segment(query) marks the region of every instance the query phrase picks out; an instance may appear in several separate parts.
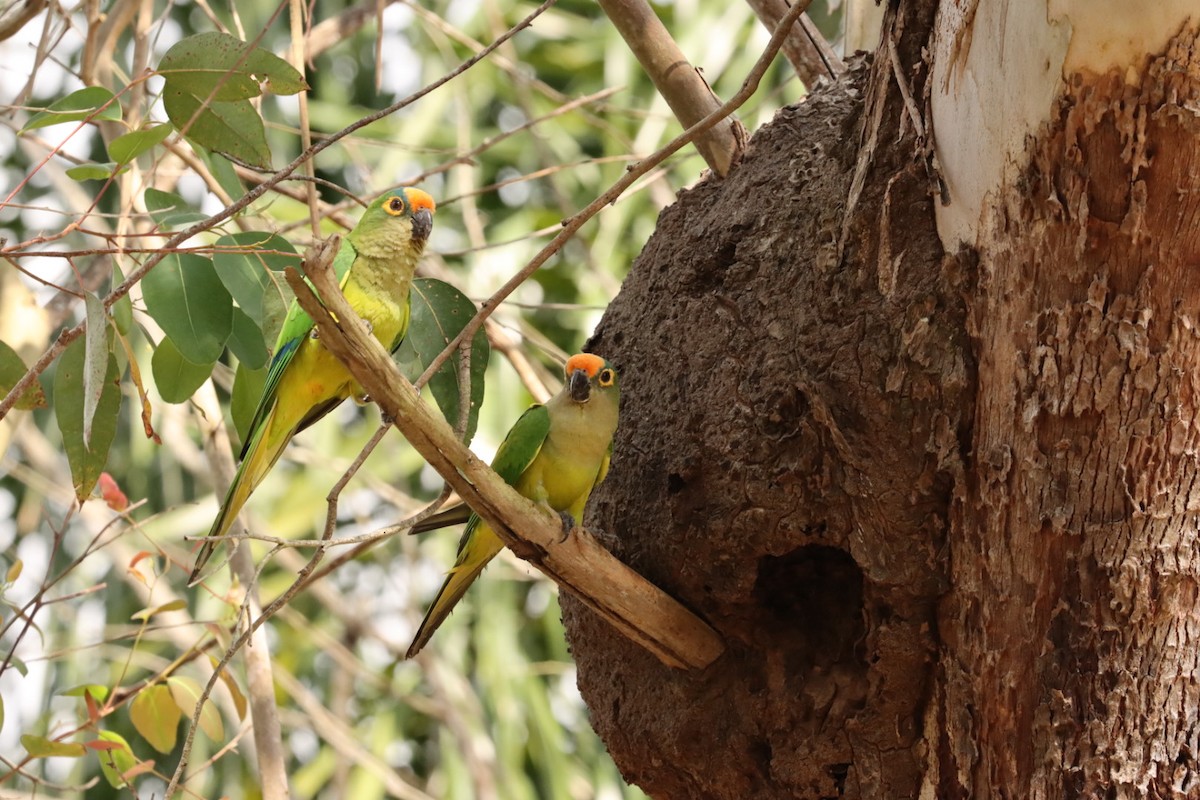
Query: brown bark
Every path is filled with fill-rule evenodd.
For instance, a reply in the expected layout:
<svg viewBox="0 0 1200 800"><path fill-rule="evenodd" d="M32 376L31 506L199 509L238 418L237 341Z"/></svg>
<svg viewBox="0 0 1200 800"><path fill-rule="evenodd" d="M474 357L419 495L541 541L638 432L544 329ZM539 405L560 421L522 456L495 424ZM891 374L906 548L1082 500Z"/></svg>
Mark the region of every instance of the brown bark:
<svg viewBox="0 0 1200 800"><path fill-rule="evenodd" d="M953 589L938 609L944 647L936 694L938 715L965 715L938 743L942 797L968 796L980 786L1012 787L1004 796L1073 797L1196 797L1195 756L1200 693L1197 683L1197 472L1200 345L1196 325L1200 287L1195 271L1200 260L1200 51L1196 31L1189 31L1153 60L1141 79L1127 85L1124 72L1074 76L1051 124L1036 138L1033 162L997 213L998 244L982 262L970 320L981 355L973 469L956 505L951 563Z"/></svg>
<svg viewBox="0 0 1200 800"><path fill-rule="evenodd" d="M587 520L617 555L704 617L727 640L727 653L703 672L670 671L566 597L563 616L594 723L626 777L657 798L1160 797L1196 796L1197 687L1196 429L1200 240L1200 48L1191 32L1131 84L1121 75L1073 76L1019 183L998 202L984 248L947 256L936 233L927 160L887 57L862 65L754 135L742 164L722 182L703 182L666 211L591 343L622 370L624 403L610 476L594 497ZM911 98L923 97L921 55L932 19L929 7L904 3L889 27Z"/></svg>

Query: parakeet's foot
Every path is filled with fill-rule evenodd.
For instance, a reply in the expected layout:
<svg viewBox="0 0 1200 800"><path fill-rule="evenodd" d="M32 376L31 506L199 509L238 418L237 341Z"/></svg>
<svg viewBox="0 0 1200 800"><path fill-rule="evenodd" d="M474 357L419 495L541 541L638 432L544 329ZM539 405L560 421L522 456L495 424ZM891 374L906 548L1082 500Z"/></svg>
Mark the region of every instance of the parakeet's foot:
<svg viewBox="0 0 1200 800"><path fill-rule="evenodd" d="M576 522L572 515L565 511L560 511L559 516L562 523L562 533L558 543L565 542L569 535L572 529L576 527Z"/></svg>

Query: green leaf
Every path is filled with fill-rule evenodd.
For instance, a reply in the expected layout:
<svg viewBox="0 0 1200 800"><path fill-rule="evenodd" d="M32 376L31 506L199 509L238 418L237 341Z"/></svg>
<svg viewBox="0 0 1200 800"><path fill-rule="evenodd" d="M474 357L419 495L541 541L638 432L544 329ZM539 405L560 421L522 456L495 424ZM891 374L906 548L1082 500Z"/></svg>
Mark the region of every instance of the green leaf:
<svg viewBox="0 0 1200 800"><path fill-rule="evenodd" d="M280 273L288 267L301 268L302 258L287 240L277 235L263 232L242 232L224 236L217 240L213 259L218 275L241 309L263 330L264 340L274 341L278 326L271 331L266 324L273 319L272 313L276 306L284 309L291 300L291 294ZM278 318L281 326L282 312Z"/></svg>
<svg viewBox="0 0 1200 800"><path fill-rule="evenodd" d="M98 703L102 703L107 697L109 693L109 689L107 686L98 684L82 684L63 691L59 692L60 695L65 696L82 697L86 694L90 694Z"/></svg>
<svg viewBox="0 0 1200 800"><path fill-rule="evenodd" d="M163 142L174 129L171 125L159 124L141 130L129 132L114 139L108 144L108 154L114 161L124 164L132 161L138 156Z"/></svg>
<svg viewBox="0 0 1200 800"><path fill-rule="evenodd" d="M199 387L211 376L213 362L203 365L193 363L181 355L178 349L169 337L165 337L155 349L151 359L151 369L156 386L164 401L174 404L179 404L188 401Z"/></svg>
<svg viewBox="0 0 1200 800"><path fill-rule="evenodd" d="M235 375L230 406L230 411L234 426L242 442L246 441L251 423L266 382L267 369L249 369L244 362L238 365Z"/></svg>
<svg viewBox="0 0 1200 800"><path fill-rule="evenodd" d="M166 603L138 611L131 615L131 619L135 621L145 621L157 614L167 612L181 610L187 608L187 602L181 598L177 598Z"/></svg>
<svg viewBox="0 0 1200 800"><path fill-rule="evenodd" d="M85 336L85 357L83 387L83 437L85 446L90 446L92 434L92 424L104 387L104 378L107 371L109 350L108 345L108 330L107 315L102 301L90 292L85 292L86 321Z"/></svg>
<svg viewBox="0 0 1200 800"><path fill-rule="evenodd" d="M235 308L233 330L228 342L228 346L240 361L252 369L258 369L263 367L268 363L269 354L261 332L253 320L239 308Z"/></svg>
<svg viewBox="0 0 1200 800"><path fill-rule="evenodd" d="M90 163L69 168L65 171L67 176L75 181L94 180L106 180L124 170L124 166L119 170L116 163L106 163L102 164Z"/></svg>
<svg viewBox="0 0 1200 800"><path fill-rule="evenodd" d="M148 312L175 344L183 358L197 365L214 363L219 357L232 330L233 320L232 299L218 277L211 260L192 254L170 254L142 279L142 290Z"/></svg>
<svg viewBox="0 0 1200 800"><path fill-rule="evenodd" d="M79 757L84 755L86 751L82 743L74 742L66 742L54 741L40 736L25 734L20 737L21 742L31 758L54 757Z"/></svg>
<svg viewBox="0 0 1200 800"><path fill-rule="evenodd" d="M77 121L86 119L116 121L122 119L122 111L118 102L114 101L114 94L104 87L88 87L76 91L53 103L45 110L34 115L21 131L23 133L27 131L63 122Z"/></svg>
<svg viewBox="0 0 1200 800"><path fill-rule="evenodd" d="M63 353L57 366L54 384L54 408L70 467L77 498L81 503L89 497L106 462L109 449L115 437L121 401L121 392L118 384L120 375L115 356L109 354L100 398L92 422L90 445L84 443L84 387L85 353L84 341L76 340Z"/></svg>
<svg viewBox="0 0 1200 800"><path fill-rule="evenodd" d="M128 293L112 304L111 312L115 327L121 335L127 336L132 326L132 304ZM114 288L123 282L125 278L124 273L114 259L113 266L113 273L110 288Z"/></svg>
<svg viewBox="0 0 1200 800"><path fill-rule="evenodd" d="M98 740L118 745L111 748L96 749L97 754L102 772L111 786L118 789L128 785L128 780L123 777L125 773L134 768L138 762L126 740L120 734L110 731L99 731Z"/></svg>
<svg viewBox="0 0 1200 800"><path fill-rule="evenodd" d="M158 71L166 81L168 88L185 91L202 100L230 101L258 97L263 90L280 95L294 94L308 88L302 77L290 64L265 49L250 45L228 34L211 32L185 38L173 45L162 58Z"/></svg>
<svg viewBox="0 0 1200 800"><path fill-rule="evenodd" d="M247 190L238 175L234 164L226 158L215 154L201 148L198 153L219 185L226 191L231 198L237 199L243 196Z"/></svg>
<svg viewBox="0 0 1200 800"><path fill-rule="evenodd" d="M164 684L156 684L142 690L132 701L129 712L131 720L136 730L156 750L164 754L172 752L176 742L178 723L182 716L180 709L172 697L170 689Z"/></svg>
<svg viewBox="0 0 1200 800"><path fill-rule="evenodd" d="M28 369L19 356L8 344L0 341L0 396L5 396L18 382L27 373ZM17 401L15 408L23 410L31 410L37 408L45 408L46 402L44 391L36 379Z"/></svg>
<svg viewBox="0 0 1200 800"><path fill-rule="evenodd" d="M419 277L413 281L411 292L412 315L407 335L397 352L396 359L405 375L414 381L433 360L462 329L477 311L475 304L455 288L439 280ZM474 435L484 392L484 374L490 353L486 335L481 326L472 342L469 376L471 404L464 442L469 443ZM459 388L458 373L460 354L455 352L429 382L429 389L446 419L452 426L458 423L459 412Z"/></svg>
<svg viewBox="0 0 1200 800"><path fill-rule="evenodd" d="M144 191L144 201L148 211L153 219L161 226L172 226L186 224L206 219L208 217L192 207L182 198L174 193L149 188Z"/></svg>
<svg viewBox="0 0 1200 800"><path fill-rule="evenodd" d="M169 118L178 130L200 146L221 154L236 162L269 170L271 155L266 140L263 122L249 100L213 101L204 106L195 95L167 86L163 93L164 106Z"/></svg>
<svg viewBox="0 0 1200 800"><path fill-rule="evenodd" d="M183 676L172 676L166 679L172 696L180 710L189 717L195 713L196 704L201 694L201 688L193 679ZM220 715L211 699L204 704L199 721L200 727L208 737L214 741L222 741L224 737L223 723Z"/></svg>

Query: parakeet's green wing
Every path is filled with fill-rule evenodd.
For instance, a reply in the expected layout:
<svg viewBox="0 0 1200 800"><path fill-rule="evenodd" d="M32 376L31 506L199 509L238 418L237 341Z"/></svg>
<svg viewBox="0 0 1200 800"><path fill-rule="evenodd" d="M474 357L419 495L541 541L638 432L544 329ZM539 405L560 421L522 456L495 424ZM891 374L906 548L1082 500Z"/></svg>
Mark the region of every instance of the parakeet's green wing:
<svg viewBox="0 0 1200 800"><path fill-rule="evenodd" d="M534 405L525 411L510 430L492 462L491 467L508 485L513 486L537 456L549 432L550 426L550 416L544 405ZM459 549L463 548L475 529L481 523L481 518L473 512L460 540Z"/></svg>
<svg viewBox="0 0 1200 800"><path fill-rule="evenodd" d="M510 430L492 462L492 468L508 485L514 485L520 476L536 457L549 433L550 425L550 416L544 405L534 405L525 411Z"/></svg>
<svg viewBox="0 0 1200 800"><path fill-rule="evenodd" d="M245 459L253 438L253 433L259 429L275 402L277 386L281 377L294 357L300 345L313 329L315 323L297 302L293 301L279 333L261 397L250 425L247 429L250 433L246 438L239 459ZM333 262L333 266L340 288L344 289L352 266L357 254L352 244L343 238ZM337 401L315 407L307 414L296 430L302 430L321 418L341 401ZM311 289L312 284L305 279Z"/></svg>

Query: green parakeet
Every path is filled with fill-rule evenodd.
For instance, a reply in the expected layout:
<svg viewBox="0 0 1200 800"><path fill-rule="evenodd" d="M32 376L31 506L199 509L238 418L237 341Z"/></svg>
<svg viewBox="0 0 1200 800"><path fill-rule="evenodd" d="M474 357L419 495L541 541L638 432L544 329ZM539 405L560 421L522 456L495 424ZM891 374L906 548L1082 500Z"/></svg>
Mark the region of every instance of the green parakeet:
<svg viewBox="0 0 1200 800"><path fill-rule="evenodd" d="M241 453L241 462L208 536L215 537L224 535L252 492L271 469L295 434L309 426L350 396L361 396L363 392L346 368L322 345L311 317L293 301L277 340L264 387ZM367 323L376 339L393 351L405 337L410 319L409 291L415 268L431 231L435 202L426 192L411 188L388 191L373 201L352 231L343 238L333 264L347 302ZM210 539L200 548L189 583L194 583L217 544Z"/></svg>
<svg viewBox="0 0 1200 800"><path fill-rule="evenodd" d="M618 418L619 391L616 371L604 360L591 354L577 354L568 359L565 369L566 381L561 391L544 405L531 406L518 420L504 440L492 463L493 469L522 495L564 518L564 525L569 528L581 518L590 493L608 472L612 441ZM484 567L503 547L502 541L478 515L472 513L460 541L457 558L406 654L410 658L420 651Z"/></svg>

